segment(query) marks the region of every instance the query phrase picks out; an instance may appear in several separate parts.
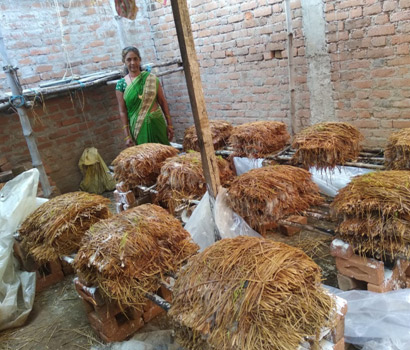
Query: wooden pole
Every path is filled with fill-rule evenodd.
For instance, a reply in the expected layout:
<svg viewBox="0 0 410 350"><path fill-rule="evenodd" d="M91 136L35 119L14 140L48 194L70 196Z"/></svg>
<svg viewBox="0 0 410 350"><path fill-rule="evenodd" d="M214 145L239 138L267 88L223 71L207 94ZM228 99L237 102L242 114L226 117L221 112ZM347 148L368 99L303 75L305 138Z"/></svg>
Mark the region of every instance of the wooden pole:
<svg viewBox="0 0 410 350"><path fill-rule="evenodd" d="M179 43L188 90L191 105L201 154L203 170L210 196L214 198L216 197L220 184L219 173L209 125L200 74L199 66L195 48L188 8L186 0L173 0L171 3L173 12L176 30Z"/></svg>
<svg viewBox="0 0 410 350"><path fill-rule="evenodd" d="M16 107L20 120L25 138L27 143L32 160L32 165L39 170L39 177L44 196L47 198L51 195L52 191L39 153L33 133L28 117L24 108L24 97L22 97L22 91L15 68L11 66L4 43L1 25L0 27L0 54L4 63L3 69L5 73L13 95L14 107Z"/></svg>
<svg viewBox="0 0 410 350"><path fill-rule="evenodd" d="M291 13L290 4L290 0L284 0L285 8L286 19L287 31L287 40L288 62L288 66L289 88L289 94L290 102L289 102L291 122L290 126L291 134L293 137L296 131L295 100L295 95L294 72L294 68L293 45L293 33Z"/></svg>

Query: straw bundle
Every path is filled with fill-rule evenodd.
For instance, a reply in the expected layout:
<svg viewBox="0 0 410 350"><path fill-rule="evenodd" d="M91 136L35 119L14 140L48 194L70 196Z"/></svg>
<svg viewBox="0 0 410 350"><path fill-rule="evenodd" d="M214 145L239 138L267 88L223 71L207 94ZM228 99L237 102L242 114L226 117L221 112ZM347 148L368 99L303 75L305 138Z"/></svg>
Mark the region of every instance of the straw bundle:
<svg viewBox="0 0 410 350"><path fill-rule="evenodd" d="M224 239L211 246L201 253L191 258L186 269L181 272L174 287L172 308L169 313L174 319L179 342L189 349L203 349L201 336L205 335L211 349L226 350L236 349L247 350L271 349L280 350L296 349L305 336L315 337L326 324L333 306L332 298L321 288L320 268L300 250L285 244L254 237L240 236L233 239ZM190 333L191 338L185 337Z"/></svg>
<svg viewBox="0 0 410 350"><path fill-rule="evenodd" d="M386 258L386 254L393 258L400 255L410 257L409 245L410 241L410 172L396 170L371 173L354 178L348 186L339 191L332 204L332 210L342 219L337 231L341 238L352 245L360 255L370 255L377 258Z"/></svg>
<svg viewBox="0 0 410 350"><path fill-rule="evenodd" d="M123 182L128 185L129 189L132 189L139 185L150 186L154 184L160 172L161 167L166 159L177 155L178 151L173 147L165 145L153 143L148 143L130 147L124 150L116 157L112 163L114 166L114 175L117 182Z"/></svg>
<svg viewBox="0 0 410 350"><path fill-rule="evenodd" d="M312 126L305 129L295 136L292 145L296 152L292 160L301 164L306 168L313 166L321 169L334 168L335 166L344 164L345 162L357 159L360 149L359 143L364 138L356 128L349 124L340 122L324 122Z"/></svg>
<svg viewBox="0 0 410 350"><path fill-rule="evenodd" d="M176 207L185 200L194 199L200 199L206 191L206 182L203 173L201 159L201 155L197 152L191 152L184 155L167 159L161 169L161 173L157 180L157 189L158 193L156 197L156 202L168 208L172 214ZM230 180L233 176L233 172L230 168L230 163L221 157L217 157L217 162L221 183L223 184Z"/></svg>
<svg viewBox="0 0 410 350"><path fill-rule="evenodd" d="M287 131L285 123L270 121L260 121L256 122L248 123L236 127L233 129L231 137L229 139L229 143L232 147L234 151L232 156L256 158L263 157L283 148L289 140L290 136Z"/></svg>
<svg viewBox="0 0 410 350"><path fill-rule="evenodd" d="M410 128L406 128L394 133L389 137L388 144L385 150L384 157L385 155L385 165L387 169L398 170L406 170L410 169Z"/></svg>
<svg viewBox="0 0 410 350"><path fill-rule="evenodd" d="M74 192L61 195L54 198L43 204L29 216L25 220L20 227L19 232L22 239L22 244L24 248L37 262L42 263L53 261L64 255L69 255L77 251L81 240L85 232L95 223L110 216L110 212L107 206L109 202L109 200L101 196L84 192Z"/></svg>
<svg viewBox="0 0 410 350"><path fill-rule="evenodd" d="M146 302L145 292L156 292L160 286L160 279L168 272L176 272L185 260L198 251L198 246L190 241L190 234L183 229L181 223L164 209L152 204L146 204L128 210L109 219L101 221L91 227L82 240L82 245L74 261L74 265L81 278L88 284L99 286L103 292L109 299L118 301L122 307L131 306L140 310Z"/></svg>
<svg viewBox="0 0 410 350"><path fill-rule="evenodd" d="M313 205L319 204L322 200L319 194L318 186L312 182L310 173L306 170L291 166L285 165L273 165L252 170L239 176L232 181L227 193L228 198L227 203L236 213L243 217L246 222L253 228L264 234L264 225L272 223L288 215L297 213Z"/></svg>
<svg viewBox="0 0 410 350"><path fill-rule="evenodd" d="M217 150L226 146L226 142L230 135L233 128L231 124L228 122L220 120L209 120L210 128L214 149ZM200 151L198 141L198 137L196 131L195 126L191 126L185 130L183 145L185 151L193 150L196 151Z"/></svg>

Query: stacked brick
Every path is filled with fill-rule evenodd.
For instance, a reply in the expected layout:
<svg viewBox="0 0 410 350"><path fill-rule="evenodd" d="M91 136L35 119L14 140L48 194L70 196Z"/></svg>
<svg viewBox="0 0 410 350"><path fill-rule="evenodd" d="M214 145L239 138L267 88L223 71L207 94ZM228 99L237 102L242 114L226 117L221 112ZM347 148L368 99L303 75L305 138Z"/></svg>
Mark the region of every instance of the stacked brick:
<svg viewBox="0 0 410 350"><path fill-rule="evenodd" d="M68 263L58 260L53 261L45 263L42 265L37 264L33 259L22 247L19 241L15 240L13 251L14 255L20 264L20 268L25 271L32 272L36 272L36 292L40 292L57 283L63 280L65 276L73 274L74 272L72 268Z"/></svg>
<svg viewBox="0 0 410 350"><path fill-rule="evenodd" d="M116 185L116 190L114 190L114 197L116 209L116 212L119 213L133 207L143 204L148 203L152 203L152 198L150 194L144 194L139 188L131 189L123 182L121 182Z"/></svg>
<svg viewBox="0 0 410 350"><path fill-rule="evenodd" d="M335 239L331 244L330 250L336 261L336 267L338 271L338 280L339 288L343 290L363 289L379 293L410 287L410 261L397 258L392 269L388 269L382 261L371 258L363 257L355 254L351 246L339 239Z"/></svg>
<svg viewBox="0 0 410 350"><path fill-rule="evenodd" d="M95 332L103 341L108 342L121 341L130 336L154 318L166 312L163 309L147 299L147 302L144 307L142 312L130 307L122 308L117 302L109 301L101 295L98 287L87 287L78 277L74 281L76 290L81 298L89 321L91 326ZM171 292L162 286L157 293L160 297L171 303Z"/></svg>

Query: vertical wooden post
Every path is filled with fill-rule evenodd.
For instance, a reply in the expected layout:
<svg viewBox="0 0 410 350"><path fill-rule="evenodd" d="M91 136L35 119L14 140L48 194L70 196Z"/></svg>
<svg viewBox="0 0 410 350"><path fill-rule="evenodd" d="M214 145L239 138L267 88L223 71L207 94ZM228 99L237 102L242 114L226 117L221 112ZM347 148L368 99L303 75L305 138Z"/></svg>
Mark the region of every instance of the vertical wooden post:
<svg viewBox="0 0 410 350"><path fill-rule="evenodd" d="M188 90L192 110L201 153L202 163L205 178L210 196L214 198L216 197L220 183L219 172L211 135L201 80L199 66L195 48L188 8L186 0L173 0L171 2L177 34Z"/></svg>
<svg viewBox="0 0 410 350"><path fill-rule="evenodd" d="M288 62L288 66L289 88L289 96L290 100L289 104L290 108L291 123L290 127L292 136L295 134L296 130L295 100L295 95L294 72L294 68L293 45L293 33L291 11L290 4L290 0L284 0L285 8L286 19L287 31L287 40Z"/></svg>
<svg viewBox="0 0 410 350"><path fill-rule="evenodd" d="M1 25L0 28L0 55L4 64L3 69L7 77L8 82L12 91L12 95L18 97L15 101L20 101L18 105L13 104L17 109L23 131L29 150L32 160L32 165L39 170L40 181L44 196L48 198L52 193L48 179L40 156L29 120L24 107L24 99L22 96L22 90L18 80L16 69L11 66L4 43Z"/></svg>

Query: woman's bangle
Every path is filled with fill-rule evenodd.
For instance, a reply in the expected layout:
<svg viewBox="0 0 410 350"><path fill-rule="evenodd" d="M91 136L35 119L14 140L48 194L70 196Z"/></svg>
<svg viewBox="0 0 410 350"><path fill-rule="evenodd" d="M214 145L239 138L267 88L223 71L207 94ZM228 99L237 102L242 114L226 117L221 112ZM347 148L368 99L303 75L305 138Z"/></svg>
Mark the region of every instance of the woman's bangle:
<svg viewBox="0 0 410 350"><path fill-rule="evenodd" d="M173 129L173 125L169 125L168 123L168 128L169 128Z"/></svg>
<svg viewBox="0 0 410 350"><path fill-rule="evenodd" d="M125 130L123 129L129 128L129 125L124 125L122 129Z"/></svg>

